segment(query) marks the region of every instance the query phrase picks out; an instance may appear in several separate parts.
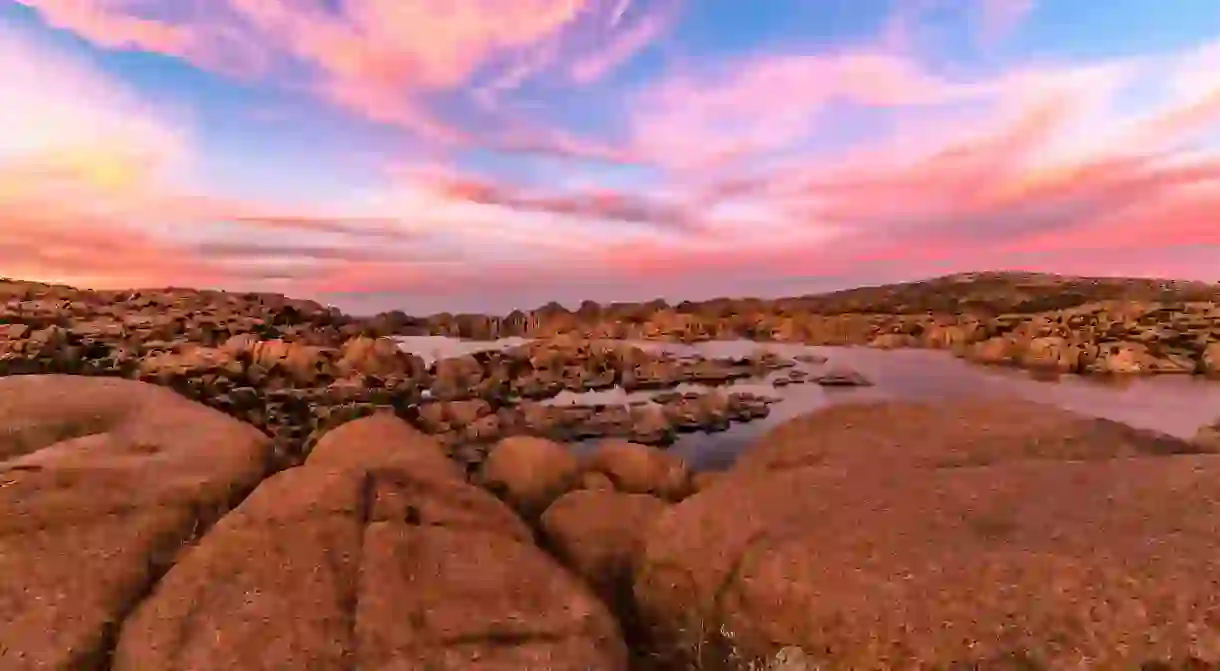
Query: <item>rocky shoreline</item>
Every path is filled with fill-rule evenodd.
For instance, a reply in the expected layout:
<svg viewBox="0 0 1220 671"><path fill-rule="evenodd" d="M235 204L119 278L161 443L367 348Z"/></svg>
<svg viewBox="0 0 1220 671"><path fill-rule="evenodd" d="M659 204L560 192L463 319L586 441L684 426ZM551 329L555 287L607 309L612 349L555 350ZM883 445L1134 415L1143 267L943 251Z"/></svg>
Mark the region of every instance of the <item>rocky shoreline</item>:
<svg viewBox="0 0 1220 671"><path fill-rule="evenodd" d="M257 427L272 437L285 464L299 463L326 430L379 409L390 409L441 441L458 460L475 469L493 442L510 435L536 435L564 441L615 436L657 446L671 443L679 432L717 430L766 416L771 398L718 387L792 365L765 351L748 357L715 359L654 353L623 343L561 335L511 348L442 359L429 366L418 356L404 352L390 339L373 333L360 321L309 302L279 297L184 291L114 294L26 284L16 286L0 308L0 375L63 374L120 377L159 384ZM618 388L625 390L670 390L684 383L710 388L703 393L661 394L652 402L622 405L562 406L545 403L559 393Z"/></svg>
<svg viewBox="0 0 1220 671"><path fill-rule="evenodd" d="M700 302L599 305L588 301L572 312L555 303L527 313L517 312L503 317L443 314L417 318L399 312L383 313L367 320L368 327L383 334L440 335L477 339L517 336L544 338L567 333L590 339L651 340L692 343L713 340L745 340L816 345L946 349L970 361L1068 373L1108 375L1155 374L1193 374L1220 376L1220 286L1205 283L1117 278L1080 278L1022 273L971 273L911 283L865 288L814 296L771 300L726 298Z"/></svg>

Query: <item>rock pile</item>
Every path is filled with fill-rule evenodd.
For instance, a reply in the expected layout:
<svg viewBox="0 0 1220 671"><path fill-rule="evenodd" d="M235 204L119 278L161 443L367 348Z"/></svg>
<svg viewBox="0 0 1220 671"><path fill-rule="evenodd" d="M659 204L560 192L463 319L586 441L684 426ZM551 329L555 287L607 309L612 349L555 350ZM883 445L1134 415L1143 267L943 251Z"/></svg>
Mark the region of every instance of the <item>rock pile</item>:
<svg viewBox="0 0 1220 671"><path fill-rule="evenodd" d="M122 377L157 382L257 426L276 439L278 453L298 457L307 438L333 424L386 405L403 404L418 396L418 379L423 370L422 362L398 352L391 344L359 336L362 328L337 310L276 295L176 289L125 292L78 290L68 287L21 282L0 282L0 375L58 373Z"/></svg>
<svg viewBox="0 0 1220 671"><path fill-rule="evenodd" d="M706 392L674 393L649 401L628 404L610 403L584 405L521 401L497 408L481 399L444 402L424 402L417 410L417 424L449 445L465 445L477 451L502 436L515 435L545 436L559 441L573 441L604 437L619 437L649 444L663 445L671 443L679 432L725 430L733 422L746 422L767 416L773 399L744 391L711 390Z"/></svg>
<svg viewBox="0 0 1220 671"><path fill-rule="evenodd" d="M445 401L481 398L497 402L518 398L538 400L552 397L563 391L581 392L618 387L628 391L672 388L683 383L721 385L739 379L762 375L784 366L786 362L766 353L734 359L685 358L663 352L651 352L627 343L586 339L563 334L553 338L533 341L501 352L491 351L443 359L436 363L430 394L433 399Z"/></svg>
<svg viewBox="0 0 1220 671"><path fill-rule="evenodd" d="M510 350L443 359L430 368L419 357L403 353L391 340L372 335L384 329L384 321L364 322L312 303L276 296L172 289L140 292L100 292L21 282L0 283L0 375L60 373L122 377L157 383L258 427L272 437L282 463L297 463L328 427L383 409L392 409L438 437L475 466L488 445L506 435L535 434L560 439L619 436L655 443L669 442L677 431L705 428L719 429L733 421L747 421L767 414L765 401L746 395L708 395L705 399L675 398L659 407L553 408L541 402L559 391L584 391L616 386L629 390L671 387L684 382L718 384L775 369L783 363L762 355L732 360L686 359L619 343L564 337L530 343Z"/></svg>
<svg viewBox="0 0 1220 671"><path fill-rule="evenodd" d="M344 425L324 437L303 465L268 479L176 565L123 625L115 655L116 669L266 668L396 668L474 669L478 668L623 669L627 653L618 626L606 607L535 545L531 531L495 498L466 483L436 444L395 418L377 415ZM275 635L268 637L267 623L276 623Z"/></svg>

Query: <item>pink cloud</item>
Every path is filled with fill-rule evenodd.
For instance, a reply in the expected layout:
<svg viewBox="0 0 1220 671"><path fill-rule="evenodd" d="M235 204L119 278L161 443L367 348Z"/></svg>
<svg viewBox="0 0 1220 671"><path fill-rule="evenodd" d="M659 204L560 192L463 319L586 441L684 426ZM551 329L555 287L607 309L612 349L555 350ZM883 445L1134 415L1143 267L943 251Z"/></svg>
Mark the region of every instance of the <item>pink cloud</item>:
<svg viewBox="0 0 1220 671"><path fill-rule="evenodd" d="M143 101L130 91L107 79L89 65L42 47L23 34L0 27L0 116L0 126L10 130L0 135L0 166L7 178L0 186L0 192L31 188L36 183L48 185L76 179L106 185L111 189L136 190L155 173L173 173L183 168L188 159L190 135L170 112Z"/></svg>
<svg viewBox="0 0 1220 671"><path fill-rule="evenodd" d="M113 3L106 3L75 0L15 0L19 3L40 10L50 25L77 33L84 38L103 47L113 49L126 49L130 48L181 56L191 55L196 47L196 37L189 28L162 20L138 17L113 10Z"/></svg>
<svg viewBox="0 0 1220 671"><path fill-rule="evenodd" d="M644 91L631 111L635 147L674 167L706 166L784 147L809 136L831 105L846 103L883 108L945 104L978 96L980 87L959 85L930 74L918 62L897 54L865 49L831 54L760 55L742 63L700 74L677 73Z"/></svg>
<svg viewBox="0 0 1220 671"><path fill-rule="evenodd" d="M288 2L284 0L222 0L204 5L189 5L171 0L20 0L38 11L49 25L72 31L103 48L142 50L182 58L199 66L227 73L294 82L334 104L374 121L407 128L434 142L463 145L488 135L483 129L462 129L443 119L433 106L435 95L458 93L474 104L514 88L552 69L563 68L584 82L598 78L621 65L661 34L671 14L646 14L634 21L623 21L623 8L598 0L522 0L509 4L477 0L451 0L440 4L427 0L350 0L333 7L319 0ZM487 86L472 86L478 78L491 78Z"/></svg>
<svg viewBox="0 0 1220 671"><path fill-rule="evenodd" d="M864 255L877 254L905 264L922 257L954 257L982 262L978 253L1065 249L1077 246L1090 249L1109 248L1119 239L1151 246L1213 243L1217 237L1199 225L1199 212L1220 205L1216 188L1220 183L1220 160L1175 161L1156 155L1133 156L1121 151L1093 153L1052 165L1029 165L1032 159L1053 146L1053 115L1033 115L1023 129L1021 124L979 143L932 156L903 169L877 170L870 179L830 180L813 185L815 205L806 211L812 220L834 222L842 232L839 251Z"/></svg>
<svg viewBox="0 0 1220 671"><path fill-rule="evenodd" d="M698 233L702 227L701 212L685 204L609 189L586 189L566 192L558 191L541 192L484 180L451 176L439 178L434 177L428 188L442 198L529 212L548 213L580 218L598 219L649 225L663 231Z"/></svg>
<svg viewBox="0 0 1220 671"><path fill-rule="evenodd" d="M336 253L335 239L378 245L381 257L392 251L388 244L420 248L423 238L391 218L329 214L313 203L284 209L268 203L198 194L189 177L197 148L181 119L142 100L132 92L89 65L12 31L0 32L0 125L20 131L0 135L0 267L6 275L76 282L93 286L190 285L263 286L269 274L285 274L289 264L302 272L310 262L365 261L373 255L368 249L350 248L346 256ZM280 242L255 251L258 237L280 237ZM223 237L237 234L241 245ZM289 235L292 245L281 242Z"/></svg>
<svg viewBox="0 0 1220 671"><path fill-rule="evenodd" d="M269 288L283 291L308 287L310 280L340 267L377 262L402 265L444 257L425 236L395 225L396 221L331 218L323 214L251 215L264 207L256 203L224 202L165 194L130 204L120 199L112 201L125 207L99 208L96 202L55 201L9 193L0 195L0 208L6 213L0 222L0 265L7 275L56 281L72 281L90 286L125 287L176 285L220 286L240 290L267 288L268 279L293 279L293 283ZM147 226L140 221L165 220L167 216L174 218L170 228ZM186 240L179 232L186 230L201 241Z"/></svg>
<svg viewBox="0 0 1220 671"><path fill-rule="evenodd" d="M929 46L937 43L942 35L926 20L937 11L963 13L969 17L975 41L982 46L992 45L1011 35L1036 11L1039 0L897 0L883 28L880 43L887 49L908 52L915 50L920 46Z"/></svg>
<svg viewBox="0 0 1220 671"><path fill-rule="evenodd" d="M917 87L915 91L966 91L991 107L987 118L975 112L969 123L952 122L938 129L936 118L909 147L902 136L869 149L848 149L841 156L798 159L769 177L731 178L704 191L703 198L790 204L785 236L716 247L626 245L606 251L605 266L651 277L712 276L763 268L770 274L844 274L855 268L889 264L915 269L958 264L958 269L1008 265L1033 253L1055 256L1064 267L1098 267L1098 259L1119 250L1176 248L1220 243L1212 214L1220 208L1220 157L1179 154L1200 129L1216 127L1220 114L1208 87L1148 104L1144 109L1122 112L1113 102L1118 90L1142 76L1163 77L1187 59L1157 59L1157 68L1138 68L1126 63L1103 63L1087 67L1016 71L983 84L964 82L947 88ZM735 116L745 124L771 125L764 86L741 85L749 76L712 85L706 101L715 114ZM694 146L715 146L712 132L687 124L687 140ZM784 72L785 59L771 71L769 62L745 72ZM826 94L819 92L797 101L820 106ZM891 97L887 101L920 103L920 96ZM692 100L688 89L673 100ZM667 131L677 134L682 126L676 123ZM1172 266L1158 272L1172 276Z"/></svg>
<svg viewBox="0 0 1220 671"><path fill-rule="evenodd" d="M8 276L47 281L73 283L100 288L124 288L182 283L201 286L234 285L256 286L264 273L260 268L217 263L182 246L158 239L139 230L108 219L93 218L78 214L67 220L58 213L14 212L10 210L0 224L0 264Z"/></svg>

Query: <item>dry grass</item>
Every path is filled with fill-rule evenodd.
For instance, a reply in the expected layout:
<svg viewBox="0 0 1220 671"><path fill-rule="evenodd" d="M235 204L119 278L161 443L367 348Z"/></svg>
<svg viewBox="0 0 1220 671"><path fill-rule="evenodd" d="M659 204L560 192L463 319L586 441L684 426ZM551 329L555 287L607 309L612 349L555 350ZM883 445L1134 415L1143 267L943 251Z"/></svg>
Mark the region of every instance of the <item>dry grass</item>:
<svg viewBox="0 0 1220 671"><path fill-rule="evenodd" d="M650 653L646 659L638 659L640 668L650 671L821 671L826 667L798 646L787 646L780 649L774 656L767 659L758 659L742 651L737 644L735 633L724 626L712 634L702 624L697 627L703 633L686 640L693 641L688 648L674 651L669 654Z"/></svg>
<svg viewBox="0 0 1220 671"><path fill-rule="evenodd" d="M726 667L735 671L821 671L821 666L799 647L793 646L787 646L778 651L773 658L765 660L748 659L743 655L734 642L734 634L726 628L722 627L719 633L720 639L727 644L728 652L726 663Z"/></svg>

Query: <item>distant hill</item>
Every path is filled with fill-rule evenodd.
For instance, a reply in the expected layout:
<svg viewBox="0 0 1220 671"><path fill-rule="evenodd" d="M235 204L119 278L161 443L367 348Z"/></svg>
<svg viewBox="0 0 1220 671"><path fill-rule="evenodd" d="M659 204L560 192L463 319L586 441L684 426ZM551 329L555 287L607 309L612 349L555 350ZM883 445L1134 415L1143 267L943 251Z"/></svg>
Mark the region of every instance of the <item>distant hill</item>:
<svg viewBox="0 0 1220 671"><path fill-rule="evenodd" d="M982 271L954 274L911 282L856 288L776 301L786 307L825 313L870 312L903 314L929 312L1028 313L1067 308L1091 302L1111 300L1168 301L1220 301L1220 285L1203 282L1154 278L1085 277L1023 272Z"/></svg>
<svg viewBox="0 0 1220 671"><path fill-rule="evenodd" d="M703 301L684 301L672 307L663 300L601 304L585 300L576 314L593 318L597 315L620 315L641 320L658 311L673 307L677 312L710 315L740 313L753 310L829 314L862 313L902 314L937 313L968 313L987 315L1011 313L1032 313L1069 308L1091 302L1121 300L1152 302L1220 301L1220 284L1157 278L1084 277L1025 272L979 271L953 274L916 281L855 288L805 296L772 299L750 298L720 298ZM206 296L230 293L212 289L165 288L116 291L97 291L0 277L0 299L50 292L63 297L105 302L122 301L135 294L191 296L193 300L206 300ZM277 294L230 292L245 298L271 304L294 305L325 309L312 301L295 299ZM384 312L392 321L415 324L441 317L454 318L448 313L414 318L397 311ZM514 311L521 321L526 314L568 313L566 307L553 302L527 313ZM482 314L463 317L486 318Z"/></svg>

